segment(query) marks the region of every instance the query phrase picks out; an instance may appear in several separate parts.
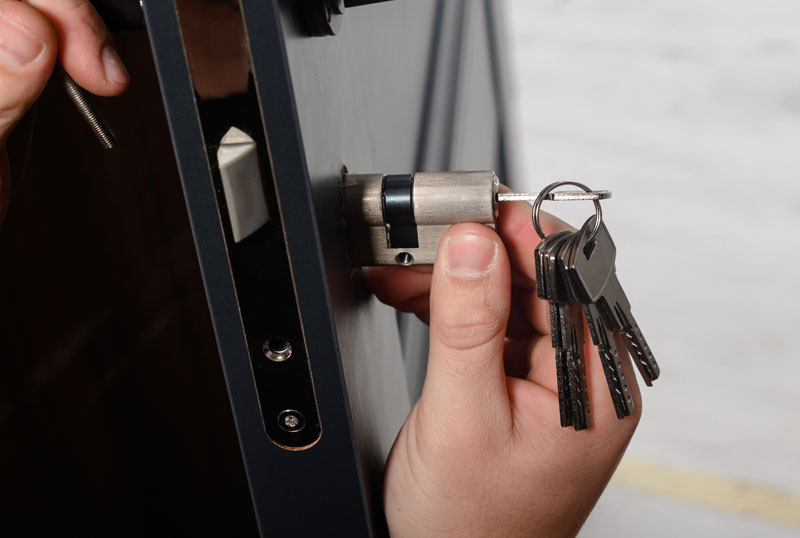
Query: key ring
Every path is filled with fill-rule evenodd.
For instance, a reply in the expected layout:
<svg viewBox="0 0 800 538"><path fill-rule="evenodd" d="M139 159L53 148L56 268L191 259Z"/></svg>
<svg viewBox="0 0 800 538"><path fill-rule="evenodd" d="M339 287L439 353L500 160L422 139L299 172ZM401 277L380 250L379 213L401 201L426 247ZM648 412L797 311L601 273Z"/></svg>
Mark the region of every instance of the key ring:
<svg viewBox="0 0 800 538"><path fill-rule="evenodd" d="M571 181L562 181L552 183L539 192L533 204L532 211L532 218L534 229L542 240L545 236L540 224L539 213L541 205L545 198L554 190L562 186L569 185L577 187L591 194L591 189L582 183ZM593 201L595 208L595 224L588 238L588 242L592 240L599 230L602 220L602 210L599 199L594 199Z"/></svg>

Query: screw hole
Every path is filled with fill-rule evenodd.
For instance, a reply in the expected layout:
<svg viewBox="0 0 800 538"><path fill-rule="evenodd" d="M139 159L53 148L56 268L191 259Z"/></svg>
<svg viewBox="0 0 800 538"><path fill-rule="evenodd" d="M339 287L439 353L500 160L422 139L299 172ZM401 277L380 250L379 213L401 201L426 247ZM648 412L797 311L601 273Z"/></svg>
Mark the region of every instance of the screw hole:
<svg viewBox="0 0 800 538"><path fill-rule="evenodd" d="M409 266L413 264L414 260L413 256L407 252L402 252L397 255L395 259L397 263L403 266Z"/></svg>

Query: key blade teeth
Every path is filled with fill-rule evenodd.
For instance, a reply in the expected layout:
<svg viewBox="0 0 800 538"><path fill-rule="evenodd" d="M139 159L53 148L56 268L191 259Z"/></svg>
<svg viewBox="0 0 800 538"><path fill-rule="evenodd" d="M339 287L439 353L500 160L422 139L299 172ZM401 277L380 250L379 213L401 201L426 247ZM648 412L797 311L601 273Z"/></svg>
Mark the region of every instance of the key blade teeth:
<svg viewBox="0 0 800 538"><path fill-rule="evenodd" d="M556 351L560 423L564 427L571 426L577 431L589 428L591 423L586 372L584 315L592 343L597 346L602 367L616 416L620 419L633 414L635 407L622 364L623 358L630 356L646 384L650 386L660 373L658 365L630 311L630 305L613 269L616 250L607 230L602 224L595 239L588 240L593 222L591 218L579 232L556 238L557 233L547 237L536 250L537 292L549 301L552 343ZM592 247L591 252L586 254L587 247Z"/></svg>
<svg viewBox="0 0 800 538"><path fill-rule="evenodd" d="M558 391L560 422L562 427L568 427L572 425L571 404L569 400L568 385L566 377L564 358L564 351L560 346L555 349L556 370Z"/></svg>
<svg viewBox="0 0 800 538"><path fill-rule="evenodd" d="M622 326L621 331L625 338L624 339L627 348L635 364L647 386L652 386L652 382L658 378L660 374L660 368L647 343L642 332L630 311L629 312L617 305L615 309L616 313L622 322Z"/></svg>
<svg viewBox="0 0 800 538"><path fill-rule="evenodd" d="M614 338L614 334L605 325L594 305L589 305L585 310L588 319L592 319L599 342L597 345L603 368L617 417L621 419L633 413L634 407Z"/></svg>
<svg viewBox="0 0 800 538"><path fill-rule="evenodd" d="M573 422L576 430L587 429L590 423L590 414L585 367L585 359L583 355L583 316L580 304L571 300L566 306L566 314L562 331L566 340L565 345L566 349L568 381L572 405Z"/></svg>
<svg viewBox="0 0 800 538"><path fill-rule="evenodd" d="M657 373L652 372L642 355L642 352L630 331L624 330L620 332L623 335L627 350L638 370L643 380L647 386L652 386L652 381L657 377Z"/></svg>

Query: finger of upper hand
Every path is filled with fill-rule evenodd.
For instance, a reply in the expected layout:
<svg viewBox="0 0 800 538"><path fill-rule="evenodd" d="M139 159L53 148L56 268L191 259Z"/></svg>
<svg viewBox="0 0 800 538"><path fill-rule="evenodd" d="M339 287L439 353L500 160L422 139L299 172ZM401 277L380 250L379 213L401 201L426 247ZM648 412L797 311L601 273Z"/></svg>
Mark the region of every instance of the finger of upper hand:
<svg viewBox="0 0 800 538"><path fill-rule="evenodd" d="M34 8L14 0L0 0L0 145L4 145L12 129L38 97L46 84L55 63L57 45L56 32L47 18Z"/></svg>
<svg viewBox="0 0 800 538"><path fill-rule="evenodd" d="M49 17L57 31L59 40L59 58L64 68L79 85L92 93L103 96L111 96L121 94L130 83L130 77L114 47L111 37L104 24L89 0L29 0L27 1Z"/></svg>

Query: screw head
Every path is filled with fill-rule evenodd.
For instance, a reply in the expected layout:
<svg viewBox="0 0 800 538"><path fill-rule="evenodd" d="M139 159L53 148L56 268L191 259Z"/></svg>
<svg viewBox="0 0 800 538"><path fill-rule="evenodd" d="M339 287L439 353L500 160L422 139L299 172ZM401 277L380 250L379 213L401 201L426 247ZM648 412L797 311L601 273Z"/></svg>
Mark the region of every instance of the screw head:
<svg viewBox="0 0 800 538"><path fill-rule="evenodd" d="M279 337L273 337L266 340L262 346L262 352L267 358L275 362L282 362L291 357L292 351L292 346L286 339Z"/></svg>
<svg viewBox="0 0 800 538"><path fill-rule="evenodd" d="M279 427L288 432L293 433L302 430L305 426L305 421L303 415L299 411L292 409L288 409L283 411L278 415L277 420Z"/></svg>

